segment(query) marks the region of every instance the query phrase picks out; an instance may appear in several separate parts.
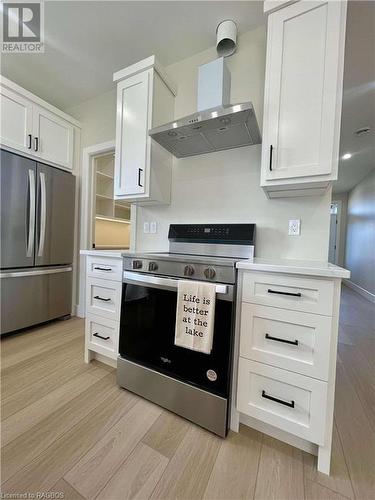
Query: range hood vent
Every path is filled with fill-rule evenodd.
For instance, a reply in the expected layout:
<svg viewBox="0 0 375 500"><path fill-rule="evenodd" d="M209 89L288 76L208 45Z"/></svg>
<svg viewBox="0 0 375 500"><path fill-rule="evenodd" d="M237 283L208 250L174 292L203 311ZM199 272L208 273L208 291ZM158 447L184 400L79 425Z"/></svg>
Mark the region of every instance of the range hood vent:
<svg viewBox="0 0 375 500"><path fill-rule="evenodd" d="M150 130L149 134L152 138L176 157L181 158L234 148L253 145L261 143L261 136L252 103L248 102L240 104L221 106L198 112L178 120Z"/></svg>

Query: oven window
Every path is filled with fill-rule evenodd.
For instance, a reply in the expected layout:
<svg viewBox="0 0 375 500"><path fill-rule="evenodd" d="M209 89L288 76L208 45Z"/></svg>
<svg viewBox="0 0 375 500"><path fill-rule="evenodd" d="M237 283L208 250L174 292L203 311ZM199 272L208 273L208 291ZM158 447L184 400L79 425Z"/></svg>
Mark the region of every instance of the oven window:
<svg viewBox="0 0 375 500"><path fill-rule="evenodd" d="M212 351L209 355L182 348L174 345L177 292L131 284L123 284L119 349L122 357L184 381L227 398L229 393L232 334L231 328L233 309L233 303L229 301L217 300L215 310L215 323L213 345ZM214 380L213 373L218 377ZM210 379L206 375L209 371Z"/></svg>

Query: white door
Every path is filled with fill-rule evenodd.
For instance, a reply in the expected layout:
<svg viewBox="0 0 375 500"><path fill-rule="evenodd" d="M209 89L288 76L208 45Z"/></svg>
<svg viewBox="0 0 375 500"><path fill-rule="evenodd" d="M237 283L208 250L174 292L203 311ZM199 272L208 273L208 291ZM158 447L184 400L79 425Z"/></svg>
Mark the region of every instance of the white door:
<svg viewBox="0 0 375 500"><path fill-rule="evenodd" d="M52 162L68 169L73 169L73 152L74 126L59 116L39 106L34 105L33 110L33 127L34 143L33 147L36 155L37 155L46 162Z"/></svg>
<svg viewBox="0 0 375 500"><path fill-rule="evenodd" d="M331 173L335 155L334 150L334 140L337 99L337 91L343 18L341 2L298 2L269 15L264 130L262 158L263 178L269 180L320 175Z"/></svg>
<svg viewBox="0 0 375 500"><path fill-rule="evenodd" d="M337 235L337 214L335 213L331 213L330 218L330 227L329 248L329 252L328 261L333 264L336 264L336 257Z"/></svg>
<svg viewBox="0 0 375 500"><path fill-rule="evenodd" d="M13 148L22 152L30 152L33 146L32 141L32 103L18 94L6 88L1 87L0 92L1 120L1 144Z"/></svg>
<svg viewBox="0 0 375 500"><path fill-rule="evenodd" d="M129 78L118 84L117 99L116 150L115 167L115 196L132 196L145 193L148 176L148 170L150 150L150 140L148 133L150 126L151 93L150 88L150 70Z"/></svg>

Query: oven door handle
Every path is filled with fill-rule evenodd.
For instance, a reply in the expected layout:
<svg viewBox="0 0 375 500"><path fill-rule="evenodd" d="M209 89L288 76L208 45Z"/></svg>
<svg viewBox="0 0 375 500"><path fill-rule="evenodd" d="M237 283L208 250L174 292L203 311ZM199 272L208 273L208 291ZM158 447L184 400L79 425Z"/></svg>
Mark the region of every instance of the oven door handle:
<svg viewBox="0 0 375 500"><path fill-rule="evenodd" d="M179 279L167 278L162 277L158 276L148 275L137 273L129 271L124 271L123 276L123 281L127 283L132 283L142 285L157 285L157 287L171 289L177 289ZM216 284L216 293L219 294L224 295L228 293L228 286L223 284Z"/></svg>

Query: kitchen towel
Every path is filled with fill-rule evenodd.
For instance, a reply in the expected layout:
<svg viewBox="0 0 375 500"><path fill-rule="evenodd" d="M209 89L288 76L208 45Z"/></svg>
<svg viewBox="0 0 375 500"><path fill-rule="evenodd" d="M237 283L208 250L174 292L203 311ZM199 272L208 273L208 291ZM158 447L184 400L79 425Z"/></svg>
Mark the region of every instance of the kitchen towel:
<svg viewBox="0 0 375 500"><path fill-rule="evenodd" d="M178 290L175 333L175 345L203 353L210 354L212 349L214 326L216 291L216 285L211 283L179 280L178 285Z"/></svg>

